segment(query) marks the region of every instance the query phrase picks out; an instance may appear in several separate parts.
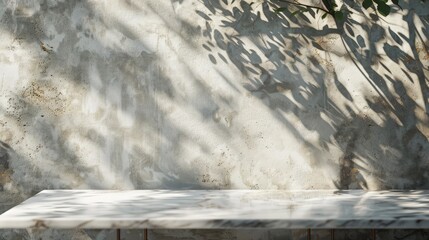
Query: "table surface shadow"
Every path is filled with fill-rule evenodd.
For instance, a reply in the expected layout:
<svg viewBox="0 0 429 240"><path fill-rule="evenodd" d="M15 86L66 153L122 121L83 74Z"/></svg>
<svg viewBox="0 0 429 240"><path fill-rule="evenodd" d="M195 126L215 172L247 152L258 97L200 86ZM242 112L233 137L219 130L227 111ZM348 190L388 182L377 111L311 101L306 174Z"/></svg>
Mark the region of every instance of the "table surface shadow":
<svg viewBox="0 0 429 240"><path fill-rule="evenodd" d="M429 191L379 191L369 192L357 190L346 191L326 190L293 191L271 190L133 190L127 191L105 190L44 190L15 207L0 215L0 228L31 228L35 229L52 228L158 228L181 229L220 229L243 228L294 229L304 228L327 229L374 228L380 229L393 228L429 228Z"/></svg>

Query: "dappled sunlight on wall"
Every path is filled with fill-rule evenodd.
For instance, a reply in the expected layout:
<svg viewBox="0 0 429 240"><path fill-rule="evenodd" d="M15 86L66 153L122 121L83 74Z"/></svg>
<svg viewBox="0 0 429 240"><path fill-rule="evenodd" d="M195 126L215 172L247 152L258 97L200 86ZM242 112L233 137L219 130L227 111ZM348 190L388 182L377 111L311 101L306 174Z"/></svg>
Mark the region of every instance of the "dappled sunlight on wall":
<svg viewBox="0 0 429 240"><path fill-rule="evenodd" d="M9 181L1 184L8 191L15 189L25 195L47 188L99 188L106 189L185 188L226 189L230 188L269 189L355 188L383 189L390 188L427 188L428 166L428 30L428 3L413 2L383 19L348 1L341 7L349 12L344 20L322 19L318 13L292 14L293 10L280 14L272 12L276 5L262 1L251 4L245 1L174 1L62 1L1 3L1 44L0 55L2 76L0 94L0 140L8 145L13 156L8 159Z"/></svg>
<svg viewBox="0 0 429 240"><path fill-rule="evenodd" d="M229 63L230 53L222 53L222 48L216 50L225 60L224 64L214 62L207 54L205 33L207 25L201 16L206 6L197 2L90 2L53 2L31 5L8 5L2 17L11 21L3 24L3 31L12 34L4 42L15 49L3 49L3 56L12 57L20 50L24 59L11 61L19 65L19 79L14 80L13 90L4 89L2 111L5 128L1 131L9 137L2 140L8 143L18 156L9 164L14 172L10 189L18 188L29 194L45 188L113 188L117 189L168 188L277 188L285 189L332 188L336 177L335 160L341 153L337 148L327 153L317 145L321 133L307 130L299 118L267 105L269 99L262 100L246 82L251 81L262 81ZM15 16L22 9L32 13L24 16ZM213 36L219 38L225 33L218 31ZM250 58L257 58L256 52ZM317 85L314 79L307 79ZM249 47L256 46L248 42Z"/></svg>
<svg viewBox="0 0 429 240"><path fill-rule="evenodd" d="M320 14L311 11L304 14L293 15L294 10L292 6L283 14L274 14L272 10L281 6L266 2L224 1L203 1L209 12L195 11L207 21L203 30L207 39L203 46L213 63L229 61L246 76L243 85L251 94L269 107L273 115L280 119L289 130L307 142L307 152L316 152L318 165L337 164L338 172L331 178L338 188L353 188L360 187L374 189L397 188L427 188L428 120L427 52L428 4L418 1L403 4L404 11L397 9L388 17L381 19L370 11L365 13L357 3L346 1L342 8L347 12L345 20L336 22L331 18L322 19ZM212 48L217 49L218 55L214 54Z"/></svg>
<svg viewBox="0 0 429 240"><path fill-rule="evenodd" d="M0 213L42 189L72 188L77 189L229 189L233 188L252 189L427 189L429 174L429 94L428 87L429 65L429 2L405 1L387 17L377 16L371 9L366 11L358 4L348 0L341 7L346 14L343 21L335 21L329 17L322 19L321 13L309 11L303 14L294 14L294 7L278 14L273 11L280 6L273 1L203 0L134 0L75 1L53 0L43 1L9 0L0 3ZM180 236L203 240L219 232L189 231ZM239 234L225 230L222 236L237 236L241 234L247 239L258 236L246 230ZM174 231L154 231L152 236L162 238L175 235ZM297 231L295 235L304 236L306 231ZM277 233L265 233L275 239Z"/></svg>

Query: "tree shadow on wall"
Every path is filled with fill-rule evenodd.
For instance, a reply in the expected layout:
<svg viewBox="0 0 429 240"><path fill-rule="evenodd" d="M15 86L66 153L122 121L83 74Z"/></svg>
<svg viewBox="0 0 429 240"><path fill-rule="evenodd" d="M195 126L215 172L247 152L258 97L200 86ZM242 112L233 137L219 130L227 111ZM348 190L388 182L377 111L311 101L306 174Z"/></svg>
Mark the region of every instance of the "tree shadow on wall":
<svg viewBox="0 0 429 240"><path fill-rule="evenodd" d="M17 188L28 196L44 189L72 188L81 187L98 189L111 188L127 189L170 188L212 188L200 181L206 173L196 169L193 164L176 161L180 151L177 142L193 142L193 148L208 156L212 149L203 142L194 140L203 138L207 133L193 133L183 128L170 116L174 105L196 109L194 117L204 120L211 119L211 113L219 108L218 102L228 103L225 99L210 99L211 90L183 59L173 53L167 58L174 63L174 68L165 62L166 48L162 59L159 52L150 49L150 44L142 41L143 36L113 11L108 22L102 12L91 3L78 1L58 2L23 2L13 6L6 6L1 12L1 29L14 37L10 44L11 51L22 48L29 50L27 57L34 66L29 80L23 77L22 82L28 81L22 90L6 93L10 98L6 106L0 106L1 117L0 124L5 124L3 130L12 134L8 140L15 153L10 165L14 170L12 180ZM185 31L178 31L174 21L169 21L148 3L120 2L129 13L144 17L143 10L172 31L177 38L186 39L199 34L199 29L183 21L178 23ZM186 73L187 84L195 90L196 96L186 96L175 83L176 66ZM97 112L92 109L75 109L70 97L84 106L97 106ZM226 138L230 135L225 126L216 126L216 133ZM222 182L213 188L223 188L226 183ZM106 31L113 34L110 38L103 35ZM63 36L61 40L54 42L57 35ZM191 101L189 97L205 100ZM87 89L89 94L78 95ZM95 151L103 154L92 156ZM88 147L96 150L87 152ZM119 42L115 37L120 36Z"/></svg>
<svg viewBox="0 0 429 240"><path fill-rule="evenodd" d="M19 130L13 133L17 139L24 137L24 142L10 144L26 164L19 165L23 173L29 170L45 180L33 188L57 187L58 179L79 179L77 184L67 181L60 187L88 186L94 188L115 187L122 188L229 188L228 169L214 167L209 171L218 175L218 179L205 179L203 167L195 167L196 163L217 166L217 161L209 162L204 159L192 162L178 161L177 156L187 149L176 147L178 142L188 142L198 154L214 160L212 146L203 141L208 133L189 130L180 125L176 118L187 112L174 113L174 107L191 109L192 114L206 124L203 128L216 133L219 139L229 139L231 134L227 126L211 124L213 112L229 104L228 99L213 95L213 89L202 79L206 76L192 66L193 62L179 55L169 45L166 37L164 45L152 51L149 33L142 36L135 21L125 22L117 12L101 13L102 5L73 1L68 1L23 8L16 11L9 9L4 12L2 29L15 37L12 45L22 44L36 54L34 71L27 88L13 96L7 108L0 110L10 121L7 126ZM195 11L206 22L202 29L178 18L171 22L159 11L157 4L125 2L121 6L130 16L154 19L172 32L173 41L180 41L190 49L196 46L192 39L203 35L207 40L202 46L207 52L209 63L234 65L241 72L244 88L271 109L272 117L281 122L297 139L306 144L312 155L312 167L317 168L334 163L339 166L339 177L333 175L334 183L340 188L366 187L371 188L426 188L428 144L427 139L427 67L425 55L428 35L427 3L411 3L403 6L409 33L401 33L394 25L385 33L383 20L375 21L376 15L366 15L349 0L343 7L355 15L347 15L344 22L338 23L321 21L319 16L304 15L294 16L291 11L280 14L272 13L273 4L268 2L250 4L243 1L206 1L202 2L211 14ZM78 109L63 96L62 87L88 93L78 101L79 106L97 105L97 109ZM80 146L90 146L105 153L98 162L82 162L90 152L81 151ZM43 144L42 154L29 156L30 149L24 154L24 145L32 141ZM323 152L325 156L337 147L342 153L338 159L318 158ZM39 161L54 166L62 166L58 172L33 163ZM318 142L308 140L307 132L317 132ZM194 90L194 95L186 97L183 85ZM353 74L342 71L347 66L356 64ZM55 47L53 39L57 35L63 37ZM184 73L186 81L177 83L178 76ZM299 128L291 116L300 119ZM25 182L29 189L35 183ZM116 179L125 180L114 186ZM231 91L237 93L237 89L230 85ZM60 175L66 171L69 178ZM54 31L45 25L53 25ZM422 42L418 47L416 41Z"/></svg>
<svg viewBox="0 0 429 240"><path fill-rule="evenodd" d="M243 1L204 1L204 5L212 14L196 11L206 22L206 27L203 31L206 41L203 45L211 62L215 64L222 62L233 65L240 70L246 81L243 85L252 95L258 98L270 108L274 117L280 120L298 139L302 139L315 152L329 152L333 146L339 148L343 154L337 159L321 159L312 163L316 168L332 161L338 164L338 178L333 177L335 185L341 189L358 188L383 189L412 189L429 188L429 95L428 84L429 2L411 1L402 4L403 10L395 9L391 15L402 16L402 26L391 18L381 18L374 13L363 11L360 5L354 1L345 1L342 10L347 13L344 20L335 22L331 19L322 20L320 15L312 12L295 16L293 6L281 14L274 13L273 9L286 6L273 1L265 1L252 3ZM290 115L296 116L305 129L319 133L319 142L315 144L306 141L307 136L298 130L296 125L289 120Z"/></svg>

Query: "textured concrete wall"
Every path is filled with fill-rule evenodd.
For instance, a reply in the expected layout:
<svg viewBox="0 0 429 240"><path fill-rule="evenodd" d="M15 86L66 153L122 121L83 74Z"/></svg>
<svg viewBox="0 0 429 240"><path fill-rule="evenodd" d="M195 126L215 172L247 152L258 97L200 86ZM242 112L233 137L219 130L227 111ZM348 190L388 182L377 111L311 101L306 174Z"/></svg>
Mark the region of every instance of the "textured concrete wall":
<svg viewBox="0 0 429 240"><path fill-rule="evenodd" d="M273 6L263 1L203 0L106 0L102 1L88 0L0 0L0 213L42 189L61 188L129 189L166 188L221 189L237 188L260 189L319 189L323 188L408 189L429 188L429 2L413 1L403 4L403 10L396 9L389 17L380 19L371 11L364 11L350 0L341 7L349 12L344 22L335 23L331 18L321 19L320 14L310 12L300 16L272 13ZM256 234L229 232L221 232L223 238L275 238L281 235L271 232ZM181 232L184 237L206 238L214 233ZM2 231L0 237L13 236L29 237L24 232ZM171 233L157 232L158 240ZM283 233L298 238L299 233Z"/></svg>

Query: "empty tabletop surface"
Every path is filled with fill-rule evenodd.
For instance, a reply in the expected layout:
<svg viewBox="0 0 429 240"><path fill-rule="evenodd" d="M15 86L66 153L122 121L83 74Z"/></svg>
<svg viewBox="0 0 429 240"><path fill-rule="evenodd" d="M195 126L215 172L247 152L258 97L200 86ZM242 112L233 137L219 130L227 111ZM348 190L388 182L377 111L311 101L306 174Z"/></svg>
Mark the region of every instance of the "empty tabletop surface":
<svg viewBox="0 0 429 240"><path fill-rule="evenodd" d="M378 191L374 192L322 190L294 191L270 190L137 190L127 191L105 190L44 190L21 204L0 215L0 228L172 228L176 229L221 228L429 228L429 191Z"/></svg>

